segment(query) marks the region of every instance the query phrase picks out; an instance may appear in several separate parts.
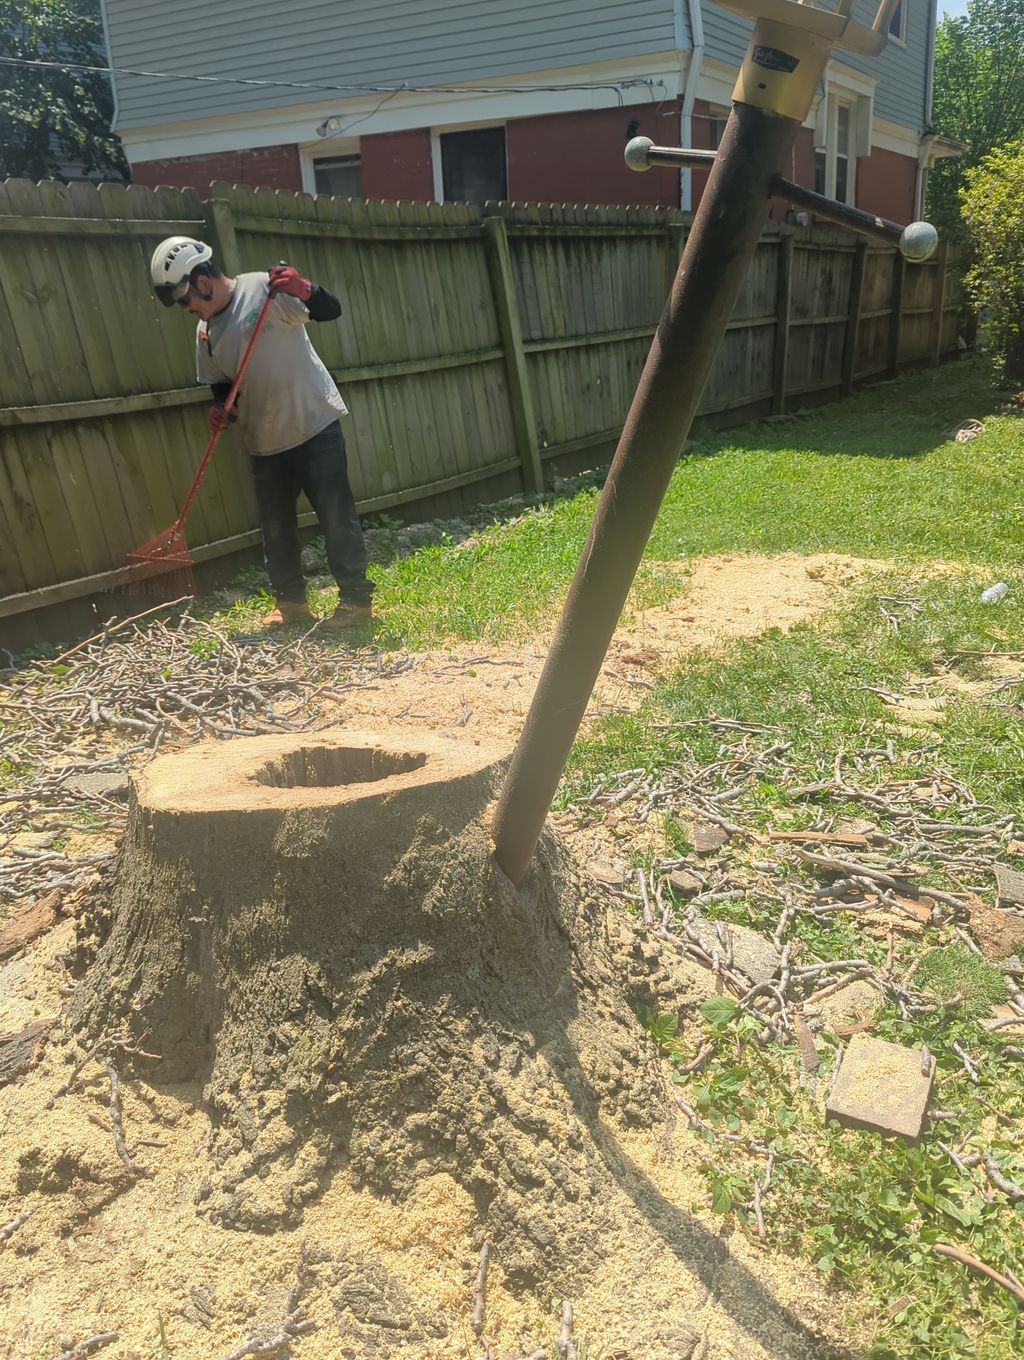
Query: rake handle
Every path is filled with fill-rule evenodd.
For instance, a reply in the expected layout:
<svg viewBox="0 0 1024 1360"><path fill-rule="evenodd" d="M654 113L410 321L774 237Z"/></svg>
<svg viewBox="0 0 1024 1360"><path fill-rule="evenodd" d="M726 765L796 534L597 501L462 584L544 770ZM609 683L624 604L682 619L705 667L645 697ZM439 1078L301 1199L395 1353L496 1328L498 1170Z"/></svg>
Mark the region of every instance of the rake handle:
<svg viewBox="0 0 1024 1360"><path fill-rule="evenodd" d="M274 300L274 293L268 293L242 357L238 370L225 403L225 411L229 413L234 407L253 352ZM174 523L173 530L180 530L189 514L223 431L217 429L211 437L178 517Z"/></svg>

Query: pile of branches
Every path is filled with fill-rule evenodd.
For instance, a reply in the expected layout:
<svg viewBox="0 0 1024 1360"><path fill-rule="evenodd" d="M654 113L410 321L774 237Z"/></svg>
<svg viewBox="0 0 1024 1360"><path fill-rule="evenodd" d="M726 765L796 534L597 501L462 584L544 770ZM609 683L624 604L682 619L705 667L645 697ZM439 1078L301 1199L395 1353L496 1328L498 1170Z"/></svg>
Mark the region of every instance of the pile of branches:
<svg viewBox="0 0 1024 1360"><path fill-rule="evenodd" d="M385 659L374 649L343 650L315 626L301 636L234 636L195 614L190 605L170 619L144 615L112 625L58 657L0 670L0 907L84 884L110 857L126 816L124 794L126 773L165 750L212 738L313 731L330 724L351 690L372 688L413 664L406 655ZM29 827L35 834L30 845L14 840ZM93 849L82 850L82 833L89 833ZM79 853L64 853L72 837Z"/></svg>
<svg viewBox="0 0 1024 1360"><path fill-rule="evenodd" d="M791 757L793 744L770 726L713 718L674 725L685 748L685 729L710 728L720 736L715 760L702 764L686 759L658 770L628 769L603 777L574 807L582 819L614 813L619 835L634 821L638 830L656 815L718 833L721 846L743 844L748 854L661 856L617 891L639 908L652 934L715 971L727 992L761 1025L765 1038L783 1039L794 1035L793 1015L853 982L867 980L909 1020L946 1004L911 986L912 976L897 977L891 942L886 966L861 957L837 960L797 959L787 938L791 924L802 915L823 920L836 913L880 913L945 932L946 938L980 954L969 928L971 911L993 887L995 866L1017 834L1017 818L978 801L964 782L940 768L913 779L888 776L898 759L892 744L822 758L822 778L806 783L806 766ZM771 979L754 981L733 957L730 931L719 922L712 942L701 908L742 901L775 918L771 937L778 963ZM788 811L809 813L801 830L763 830L764 814L742 800L761 781L785 792ZM1010 959L1004 970L1012 1002L1024 1017L1019 963ZM902 767L927 767L932 748L926 747L899 756ZM798 860L784 866L777 857L783 846ZM849 816L859 808L867 815L858 823Z"/></svg>

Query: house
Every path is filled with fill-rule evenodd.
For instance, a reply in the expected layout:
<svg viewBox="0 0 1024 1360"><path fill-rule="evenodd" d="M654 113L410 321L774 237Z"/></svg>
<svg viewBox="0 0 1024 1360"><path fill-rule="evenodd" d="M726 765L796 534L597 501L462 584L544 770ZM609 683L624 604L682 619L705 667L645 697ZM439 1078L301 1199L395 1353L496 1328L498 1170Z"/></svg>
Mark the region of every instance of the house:
<svg viewBox="0 0 1024 1360"><path fill-rule="evenodd" d="M637 177L622 162L624 143L638 133L666 145L717 147L752 24L708 0L452 0L429 5L419 0L292 0L287 7L261 0L180 1L170 10L152 0L104 0L104 18L115 82L115 129L122 138L136 184L206 187L215 180L366 198L542 201L696 206L705 177L699 172L660 169ZM797 142L789 177L870 211L904 222L919 216L927 170L951 146L929 135L937 0L902 0L891 21L889 46L875 61L839 52L831 61L815 107ZM856 15L870 22L875 9L868 0L856 0Z"/></svg>

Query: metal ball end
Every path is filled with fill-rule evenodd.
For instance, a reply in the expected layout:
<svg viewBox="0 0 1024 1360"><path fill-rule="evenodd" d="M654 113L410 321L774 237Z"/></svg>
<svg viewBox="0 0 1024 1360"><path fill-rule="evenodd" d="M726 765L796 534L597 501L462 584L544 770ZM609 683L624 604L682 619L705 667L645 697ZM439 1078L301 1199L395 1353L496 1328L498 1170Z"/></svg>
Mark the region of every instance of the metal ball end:
<svg viewBox="0 0 1024 1360"><path fill-rule="evenodd" d="M927 222L920 221L909 224L903 231L899 243L900 252L908 261L921 262L930 258L937 249L939 238L937 230Z"/></svg>
<svg viewBox="0 0 1024 1360"><path fill-rule="evenodd" d="M629 141L624 150L624 158L628 167L635 171L645 171L651 168L649 157L649 152L654 143L649 137L637 136Z"/></svg>

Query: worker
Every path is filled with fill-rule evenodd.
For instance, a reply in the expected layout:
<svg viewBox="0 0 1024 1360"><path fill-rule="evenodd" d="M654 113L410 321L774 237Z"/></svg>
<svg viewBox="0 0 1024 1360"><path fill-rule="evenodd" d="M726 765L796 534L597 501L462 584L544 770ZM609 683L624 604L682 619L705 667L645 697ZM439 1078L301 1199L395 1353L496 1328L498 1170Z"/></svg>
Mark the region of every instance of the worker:
<svg viewBox="0 0 1024 1360"><path fill-rule="evenodd" d="M263 620L269 627L313 619L307 602L297 525L297 501L303 491L315 510L324 536L329 568L339 587L338 606L325 621L328 627L347 629L371 620L374 583L368 579L365 541L348 477L345 444L339 418L348 412L334 381L313 348L305 329L307 321L332 321L342 313L339 300L286 265L228 278L215 266L210 245L183 235L165 239L152 255L151 276L155 294L165 306L179 306L197 318L196 357L198 382L210 384L214 399L207 418L211 432L225 431L236 419L252 473L261 524L266 568L277 607ZM235 408L228 413L225 404L244 352L268 292L275 300L254 348Z"/></svg>

